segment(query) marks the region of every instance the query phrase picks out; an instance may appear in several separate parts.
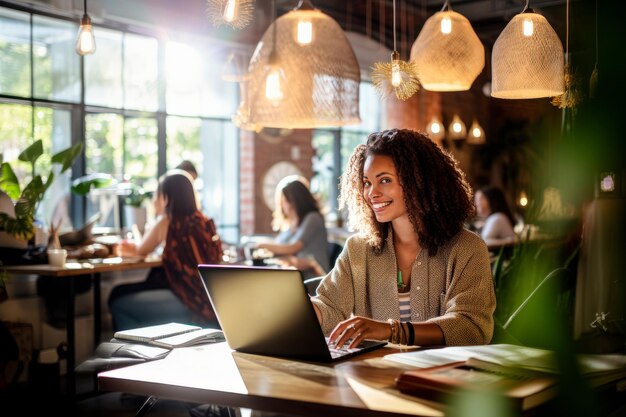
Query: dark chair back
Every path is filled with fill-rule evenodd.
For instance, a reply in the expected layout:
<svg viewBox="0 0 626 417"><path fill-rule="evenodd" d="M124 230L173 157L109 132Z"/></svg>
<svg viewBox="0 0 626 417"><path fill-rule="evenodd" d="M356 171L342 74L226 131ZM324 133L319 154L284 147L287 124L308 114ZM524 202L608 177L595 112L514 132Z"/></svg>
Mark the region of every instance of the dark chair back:
<svg viewBox="0 0 626 417"><path fill-rule="evenodd" d="M336 242L328 242L328 250L329 266L332 270L338 257L343 249L342 245Z"/></svg>
<svg viewBox="0 0 626 417"><path fill-rule="evenodd" d="M304 281L305 286L309 295L311 296L315 296L317 288L321 282L323 278L323 276L319 276L321 277L316 277L310 278Z"/></svg>

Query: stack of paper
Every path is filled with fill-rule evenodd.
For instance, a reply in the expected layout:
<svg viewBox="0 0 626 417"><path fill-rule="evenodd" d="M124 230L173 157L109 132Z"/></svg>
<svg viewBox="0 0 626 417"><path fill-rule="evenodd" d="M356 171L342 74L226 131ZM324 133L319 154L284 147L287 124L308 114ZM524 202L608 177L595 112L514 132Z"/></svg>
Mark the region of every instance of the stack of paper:
<svg viewBox="0 0 626 417"><path fill-rule="evenodd" d="M129 341L147 344L161 347L169 349L180 347L190 346L198 344L219 342L225 340L224 336L222 331L218 329L204 328L197 326L178 323L167 323L167 324L151 326L115 332L113 341Z"/></svg>

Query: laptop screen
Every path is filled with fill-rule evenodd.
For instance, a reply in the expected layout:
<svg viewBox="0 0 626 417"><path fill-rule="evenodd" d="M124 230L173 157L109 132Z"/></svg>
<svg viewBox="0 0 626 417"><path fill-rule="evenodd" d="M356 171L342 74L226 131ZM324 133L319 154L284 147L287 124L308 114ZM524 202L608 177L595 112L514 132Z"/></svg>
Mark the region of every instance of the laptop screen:
<svg viewBox="0 0 626 417"><path fill-rule="evenodd" d="M281 269L270 267L255 267L220 265L199 265L198 269L209 298L228 343L232 349L242 352L317 361L330 361L331 357L323 334L299 271L290 269Z"/></svg>

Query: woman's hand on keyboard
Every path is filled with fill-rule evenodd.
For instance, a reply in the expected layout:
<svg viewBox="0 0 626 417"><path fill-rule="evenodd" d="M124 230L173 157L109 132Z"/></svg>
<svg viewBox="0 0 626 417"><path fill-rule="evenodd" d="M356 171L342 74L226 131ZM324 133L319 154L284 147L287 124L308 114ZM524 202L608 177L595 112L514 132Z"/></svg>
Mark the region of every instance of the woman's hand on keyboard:
<svg viewBox="0 0 626 417"><path fill-rule="evenodd" d="M356 348L364 339L381 340L388 340L391 334L391 329L389 323L385 321L379 321L359 316L355 316L339 323L332 331L329 338L329 343L334 346L341 347L348 343L348 348Z"/></svg>

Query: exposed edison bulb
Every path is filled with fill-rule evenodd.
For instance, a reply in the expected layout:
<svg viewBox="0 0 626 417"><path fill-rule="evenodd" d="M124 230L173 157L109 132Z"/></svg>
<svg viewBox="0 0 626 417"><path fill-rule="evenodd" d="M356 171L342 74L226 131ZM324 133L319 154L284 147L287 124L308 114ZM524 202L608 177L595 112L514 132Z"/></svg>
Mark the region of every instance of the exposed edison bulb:
<svg viewBox="0 0 626 417"><path fill-rule="evenodd" d="M435 117L433 117L427 127L427 130L431 137L437 138L441 138L443 136L444 132L444 128L442 123Z"/></svg>
<svg viewBox="0 0 626 417"><path fill-rule="evenodd" d="M223 13L223 17L225 21L229 22L233 22L238 17L239 13L239 0L228 0L224 8Z"/></svg>
<svg viewBox="0 0 626 417"><path fill-rule="evenodd" d="M521 192L520 196L519 201L520 206L525 207L526 207L528 203L528 199L525 193L526 192Z"/></svg>
<svg viewBox="0 0 626 417"><path fill-rule="evenodd" d="M465 125L459 116L455 114L448 128L449 138L456 140L466 139L467 135L467 129Z"/></svg>
<svg viewBox="0 0 626 417"><path fill-rule="evenodd" d="M80 55L84 55L93 54L96 49L95 36L94 38L93 28L90 17L85 14L81 20L81 22L78 34L75 48L76 52Z"/></svg>
<svg viewBox="0 0 626 417"><path fill-rule="evenodd" d="M402 80L401 76L400 67L398 60L393 60L392 63L391 79L391 83L394 87L398 87L401 83Z"/></svg>
<svg viewBox="0 0 626 417"><path fill-rule="evenodd" d="M523 22L523 35L527 37L529 37L533 35L534 31L534 26L533 21L529 18L525 18Z"/></svg>
<svg viewBox="0 0 626 417"><path fill-rule="evenodd" d="M478 127L474 127L471 132L473 137L476 138L480 138L482 136L482 132L480 128Z"/></svg>
<svg viewBox="0 0 626 417"><path fill-rule="evenodd" d="M452 30L452 22L450 18L448 17L444 17L441 21L441 33L446 34L450 34Z"/></svg>
<svg viewBox="0 0 626 417"><path fill-rule="evenodd" d="M302 20L298 21L297 28L297 42L302 45L307 45L312 43L313 37L313 23L309 20Z"/></svg>
<svg viewBox="0 0 626 417"><path fill-rule="evenodd" d="M284 90L284 76L280 67L273 65L270 68L265 81L265 97L275 106L279 105L284 97L283 88Z"/></svg>

